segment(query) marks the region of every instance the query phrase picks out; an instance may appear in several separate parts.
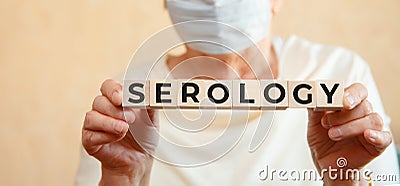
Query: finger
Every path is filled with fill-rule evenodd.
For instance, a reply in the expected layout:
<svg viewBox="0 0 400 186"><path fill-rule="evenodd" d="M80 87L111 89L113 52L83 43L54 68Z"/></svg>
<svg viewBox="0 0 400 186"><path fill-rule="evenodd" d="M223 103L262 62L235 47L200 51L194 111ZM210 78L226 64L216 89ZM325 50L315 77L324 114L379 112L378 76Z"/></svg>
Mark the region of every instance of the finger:
<svg viewBox="0 0 400 186"><path fill-rule="evenodd" d="M325 115L321 120L322 126L327 129L332 127L335 126L340 125L365 116L372 113L372 107L371 103L367 100L364 100L352 110L343 110L336 112L332 112Z"/></svg>
<svg viewBox="0 0 400 186"><path fill-rule="evenodd" d="M96 131L87 130L83 130L82 133L82 144L88 153L91 154L95 153L99 148L99 146L121 140L125 135L115 135L113 134Z"/></svg>
<svg viewBox="0 0 400 186"><path fill-rule="evenodd" d="M364 85L363 85L359 83L355 83L345 89L344 96L343 104L345 109L350 110L354 108L356 106L361 103L361 101L367 98L368 94L368 92Z"/></svg>
<svg viewBox="0 0 400 186"><path fill-rule="evenodd" d="M364 137L368 143L372 144L373 145L377 148L378 151L382 151L392 143L392 136L390 132L388 131L382 131L367 129L364 133Z"/></svg>
<svg viewBox="0 0 400 186"><path fill-rule="evenodd" d="M132 109L127 108L123 109L122 107L113 105L110 100L109 100L104 96L97 96L94 101L92 107L92 109L105 115L118 119L126 121L128 123L133 123L135 120L135 115Z"/></svg>
<svg viewBox="0 0 400 186"><path fill-rule="evenodd" d="M365 130L370 129L378 130L382 130L383 126L383 121L381 117L376 113L372 113L362 118L357 119L349 122L342 125L330 128L328 132L329 137L333 140L337 141L362 134Z"/></svg>
<svg viewBox="0 0 400 186"><path fill-rule="evenodd" d="M100 89L101 93L105 96L116 106L120 106L122 103L122 85L118 82L114 80L110 79L104 81Z"/></svg>
<svg viewBox="0 0 400 186"><path fill-rule="evenodd" d="M345 109L350 110L354 108L356 106L361 103L361 101L367 98L368 94L368 92L364 85L363 85L359 83L355 83L345 89L344 96L343 104Z"/></svg>
<svg viewBox="0 0 400 186"><path fill-rule="evenodd" d="M96 111L91 111L86 113L85 122L84 121L84 126L83 128L87 130L98 131L102 131L106 133L115 134L119 135L127 132L129 127L127 123L121 120L116 119L102 114Z"/></svg>
<svg viewBox="0 0 400 186"><path fill-rule="evenodd" d="M118 107L112 104L111 101L104 96L97 96L94 100L92 105L92 109L97 111L108 116L122 120L125 120L122 107Z"/></svg>

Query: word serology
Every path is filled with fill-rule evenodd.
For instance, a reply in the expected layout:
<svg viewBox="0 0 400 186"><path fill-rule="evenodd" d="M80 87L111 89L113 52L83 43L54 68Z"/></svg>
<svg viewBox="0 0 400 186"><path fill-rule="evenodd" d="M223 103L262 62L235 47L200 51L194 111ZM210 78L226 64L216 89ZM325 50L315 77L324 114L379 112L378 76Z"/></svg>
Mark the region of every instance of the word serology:
<svg viewBox="0 0 400 186"><path fill-rule="evenodd" d="M343 102L344 86L342 82L331 80L303 81L267 80L200 80L195 79L191 80L124 80L122 107L132 107L143 108L147 107L154 108L186 108L233 109L276 109L280 110L288 108L311 108L323 110L335 110L343 108Z"/></svg>

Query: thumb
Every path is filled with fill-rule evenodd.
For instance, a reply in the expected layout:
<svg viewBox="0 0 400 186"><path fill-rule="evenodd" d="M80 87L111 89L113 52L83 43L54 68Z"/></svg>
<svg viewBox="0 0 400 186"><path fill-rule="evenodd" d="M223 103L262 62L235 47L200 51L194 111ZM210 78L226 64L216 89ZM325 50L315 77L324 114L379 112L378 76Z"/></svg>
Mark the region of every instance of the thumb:
<svg viewBox="0 0 400 186"><path fill-rule="evenodd" d="M322 126L321 121L322 117L327 113L324 111L316 111L312 109L308 109L308 122L307 135L307 139L310 149L312 149L312 155L315 159L317 157L319 153L317 152L321 149L324 144L329 141L328 130L329 129L326 129ZM318 167L317 163L316 166Z"/></svg>
<svg viewBox="0 0 400 186"><path fill-rule="evenodd" d="M134 122L129 124L129 130L132 136L136 142L145 152L150 153L154 152L155 148L157 147L159 138L158 123L158 114L159 113L154 110L150 109L132 109L132 110L135 114L136 118Z"/></svg>
<svg viewBox="0 0 400 186"><path fill-rule="evenodd" d="M157 128L159 127L158 122L158 113L153 109L149 109L151 108L147 109L146 110L147 114L150 121L148 122L150 123Z"/></svg>
<svg viewBox="0 0 400 186"><path fill-rule="evenodd" d="M311 126L315 125L320 124L322 118L325 114L327 112L323 111L315 111L314 109L310 108L308 110L308 120L309 126Z"/></svg>

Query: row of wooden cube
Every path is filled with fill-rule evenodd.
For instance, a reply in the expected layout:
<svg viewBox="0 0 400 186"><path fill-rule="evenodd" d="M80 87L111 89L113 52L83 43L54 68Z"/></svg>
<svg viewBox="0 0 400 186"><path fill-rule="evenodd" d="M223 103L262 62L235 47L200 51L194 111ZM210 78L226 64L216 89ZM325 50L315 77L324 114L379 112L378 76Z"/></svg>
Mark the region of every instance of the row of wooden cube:
<svg viewBox="0 0 400 186"><path fill-rule="evenodd" d="M335 109L339 109L343 107L342 101L343 99L344 86L342 82L331 80L305 81L264 80L146 80L125 80L123 88L123 107L137 107L141 108L145 107L160 108L199 108L236 109L275 109L298 108Z"/></svg>

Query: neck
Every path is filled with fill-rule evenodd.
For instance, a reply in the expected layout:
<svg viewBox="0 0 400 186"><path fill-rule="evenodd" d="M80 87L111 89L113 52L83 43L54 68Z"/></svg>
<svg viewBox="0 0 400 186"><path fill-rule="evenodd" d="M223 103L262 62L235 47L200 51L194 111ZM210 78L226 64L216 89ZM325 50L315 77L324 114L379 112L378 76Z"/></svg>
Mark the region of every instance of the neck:
<svg viewBox="0 0 400 186"><path fill-rule="evenodd" d="M243 51L238 55L234 53L224 54L206 54L192 49L187 47L185 53L179 56L168 56L167 61L167 65L171 71L181 64L183 62L195 57L206 57L218 60L223 65L209 65L213 68L207 68L207 72L208 71L216 70L222 76L218 76L218 78L227 79L234 78L230 72L234 72L236 78L245 79L255 79L260 78L260 73L266 73L266 79L275 78L278 76L278 63L275 50L274 49L269 38L267 38L262 40L257 43L257 47L251 47ZM262 58L253 57L259 54L257 50L261 51L263 56L258 56L266 59L261 61L256 59L261 59ZM258 69L265 69L270 68L270 72L257 72ZM194 67L186 70L199 69L193 66ZM268 65L264 64L263 65L264 61L268 61ZM247 63L244 59L243 58L247 59Z"/></svg>

